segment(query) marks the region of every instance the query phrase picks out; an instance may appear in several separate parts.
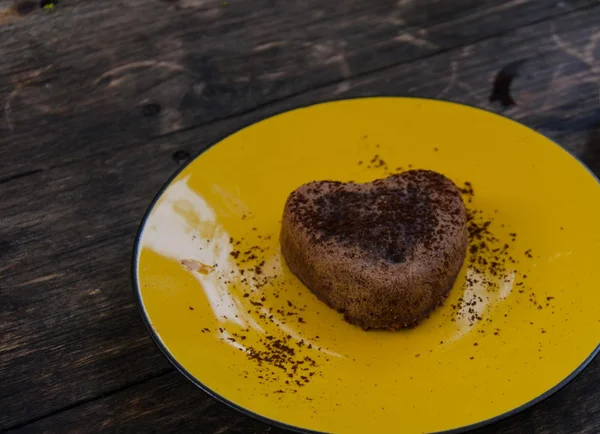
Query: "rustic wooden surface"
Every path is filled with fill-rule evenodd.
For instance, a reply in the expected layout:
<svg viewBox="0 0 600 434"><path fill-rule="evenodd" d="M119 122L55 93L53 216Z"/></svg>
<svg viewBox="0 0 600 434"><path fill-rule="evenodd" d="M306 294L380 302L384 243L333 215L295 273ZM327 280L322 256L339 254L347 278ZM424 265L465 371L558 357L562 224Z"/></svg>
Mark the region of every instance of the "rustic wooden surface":
<svg viewBox="0 0 600 434"><path fill-rule="evenodd" d="M504 114L549 135L583 160L596 174L600 174L600 2L593 0L552 1L548 0L343 0L332 2L313 0L146 0L106 1L61 0L53 10L41 9L37 0L0 1L0 430L23 432L74 432L111 431L138 432L269 433L282 432L238 413L213 400L176 373L151 342L138 315L129 280L130 255L137 225L154 194L182 162L231 132L272 114L321 101L369 95L406 95L441 98L471 104ZM600 362L597 358L583 373L556 395L515 417L483 429L478 433L600 433ZM505 108L500 100L490 101L494 80L501 71L513 78L510 90L516 105Z"/></svg>

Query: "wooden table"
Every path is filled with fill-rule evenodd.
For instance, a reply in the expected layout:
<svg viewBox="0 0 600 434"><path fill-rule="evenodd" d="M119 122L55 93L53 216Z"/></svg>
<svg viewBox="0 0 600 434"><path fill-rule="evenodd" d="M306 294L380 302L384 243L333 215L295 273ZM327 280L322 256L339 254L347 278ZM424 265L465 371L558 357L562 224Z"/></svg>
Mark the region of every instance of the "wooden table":
<svg viewBox="0 0 600 434"><path fill-rule="evenodd" d="M62 0L52 8L41 9L37 0L0 0L0 381L0 429L18 432L130 432L280 433L211 399L176 372L152 343L137 312L130 281L130 257L137 225L155 193L179 165L235 130L276 113L325 100L376 95L404 95L438 98L471 104L507 115L555 139L600 175L600 3L596 0L444 0L227 0L154 0L102 1ZM600 433L600 357L570 384L546 401L510 419L477 431L483 433ZM500 73L495 100L490 102L494 81Z"/></svg>

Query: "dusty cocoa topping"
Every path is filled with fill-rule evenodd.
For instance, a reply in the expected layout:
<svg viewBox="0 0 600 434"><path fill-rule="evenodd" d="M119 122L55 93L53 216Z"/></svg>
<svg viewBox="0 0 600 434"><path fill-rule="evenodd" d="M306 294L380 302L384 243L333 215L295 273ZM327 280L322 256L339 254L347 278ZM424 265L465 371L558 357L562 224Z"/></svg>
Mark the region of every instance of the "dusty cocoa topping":
<svg viewBox="0 0 600 434"><path fill-rule="evenodd" d="M471 183L466 182L461 190L464 201L467 205L467 226L469 234L469 244L467 262L472 277L466 277L465 288L465 294L476 288L480 288L478 296L471 296L466 299L461 297L456 305L451 305L452 309L457 312L457 318L464 317L468 322L472 326L483 320L485 324L492 323L491 319L482 317L477 308L480 303L487 304L490 295L497 294L505 284L518 294L526 293L529 301L538 311L551 306L547 297L545 302L538 301L535 292L526 283L528 274L520 274L517 270L522 270L534 256L532 249L526 249L522 256L516 257L514 244L519 236L516 232L508 232L508 240L495 234L504 229L504 225L499 225L473 206L475 191ZM498 336L502 330L498 328L494 328L493 335ZM508 318L508 313L503 316Z"/></svg>
<svg viewBox="0 0 600 434"><path fill-rule="evenodd" d="M472 184L466 181L464 187L460 190L467 205L467 227L469 235L469 254L467 259L469 266L482 280L467 279L467 287L483 283L489 290L497 290L504 283L507 276L516 273L516 266L518 262L510 253L510 245L502 241L493 232L493 220L484 216L483 212L474 208L471 204L475 193ZM513 243L516 238L516 233L509 233ZM532 253L529 248L526 253Z"/></svg>
<svg viewBox="0 0 600 434"><path fill-rule="evenodd" d="M445 200L450 192L446 178L436 172L420 170L405 172L402 176L409 181L401 188L379 187L375 181L376 190L367 192L347 191L347 184L332 181L328 183L331 188L330 193L318 198L315 206L306 207L306 198L300 194L294 197L290 207L305 227L316 228L315 242L333 241L347 245L356 245L376 258L383 258L393 263L404 262L415 246L421 244L428 248L442 235L443 228L436 231L439 221L436 217L436 208L455 216L457 221L460 211L453 201ZM432 203L431 192L436 192L438 200Z"/></svg>
<svg viewBox="0 0 600 434"><path fill-rule="evenodd" d="M275 394L293 393L310 382L314 376L320 376L319 364L329 359L320 352L320 347L313 344L319 337L311 337L312 343L301 338L292 337L281 329L279 325L292 324L298 327L305 323L305 318L299 315L306 310L306 305L283 299L280 295L286 291L290 284L283 276L274 274L272 269L267 263L272 236L267 234L254 235L259 239L251 244L243 237L238 239L230 238L232 249L230 256L235 262L238 271L231 275L218 276L218 280L235 288L241 285L242 291L240 296L248 312L253 318L264 326L268 324L277 326L274 330L256 340L257 331L249 329L230 333L231 337L222 336L221 340L244 345L242 350L246 357L255 364L255 372L245 372L246 377L251 375L258 378L260 382L273 385ZM258 231L256 227L249 227L248 231ZM225 328L220 328L219 333L226 333ZM203 328L202 333L210 330Z"/></svg>

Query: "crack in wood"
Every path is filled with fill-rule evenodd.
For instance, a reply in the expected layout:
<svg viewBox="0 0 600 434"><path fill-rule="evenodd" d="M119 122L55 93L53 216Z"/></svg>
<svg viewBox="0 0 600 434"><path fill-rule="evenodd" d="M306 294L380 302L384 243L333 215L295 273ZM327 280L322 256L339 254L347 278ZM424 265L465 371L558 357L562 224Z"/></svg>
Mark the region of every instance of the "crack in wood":
<svg viewBox="0 0 600 434"><path fill-rule="evenodd" d="M33 169L35 170L31 170L13 175L5 178L0 178L0 184L2 184L15 180L33 175L44 171L44 169Z"/></svg>

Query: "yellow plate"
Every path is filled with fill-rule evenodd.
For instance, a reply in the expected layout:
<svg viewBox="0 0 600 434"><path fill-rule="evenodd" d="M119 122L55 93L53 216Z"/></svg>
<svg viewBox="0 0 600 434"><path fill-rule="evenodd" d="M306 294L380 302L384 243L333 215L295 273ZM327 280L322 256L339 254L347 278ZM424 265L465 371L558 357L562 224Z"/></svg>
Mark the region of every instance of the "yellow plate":
<svg viewBox="0 0 600 434"><path fill-rule="evenodd" d="M134 255L134 282L143 315L157 344L181 372L211 395L249 414L289 428L312 431L344 433L391 432L419 433L452 430L484 424L529 406L561 387L584 367L599 350L600 326L600 254L600 184L583 165L550 140L515 122L486 111L446 102L406 98L368 98L322 104L278 115L237 132L205 152L177 174L155 199L141 226ZM365 182L412 167L437 170L461 185L473 217L472 236L479 230L485 246L472 238L469 256L448 300L417 328L395 332L364 331L343 321L341 315L324 306L288 271L280 256L278 236L284 200L291 191L305 182L324 179Z"/></svg>

